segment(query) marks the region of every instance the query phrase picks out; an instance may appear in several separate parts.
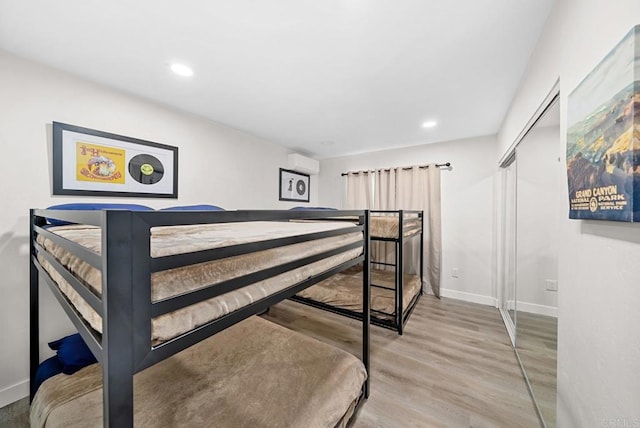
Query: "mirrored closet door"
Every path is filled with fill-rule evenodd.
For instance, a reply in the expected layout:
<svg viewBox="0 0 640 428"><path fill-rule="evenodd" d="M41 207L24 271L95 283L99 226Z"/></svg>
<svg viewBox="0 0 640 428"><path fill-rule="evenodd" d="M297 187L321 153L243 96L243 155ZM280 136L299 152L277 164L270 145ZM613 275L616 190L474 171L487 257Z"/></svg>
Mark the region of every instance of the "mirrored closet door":
<svg viewBox="0 0 640 428"><path fill-rule="evenodd" d="M515 329L513 339L515 350L544 426L555 427L556 410L557 321L558 257L561 190L564 183L562 167L560 163L559 104L554 100L515 147L511 162L503 162L504 215L503 235L504 249L503 277L509 279L504 281L501 303L501 310L508 328Z"/></svg>
<svg viewBox="0 0 640 428"><path fill-rule="evenodd" d="M515 344L515 332L516 314L515 310L516 288L516 229L517 225L516 221L517 205L516 191L517 177L517 164L515 154L503 165L502 175L503 201L502 219L503 253L502 293L501 306L503 313L507 315L504 320L513 343Z"/></svg>

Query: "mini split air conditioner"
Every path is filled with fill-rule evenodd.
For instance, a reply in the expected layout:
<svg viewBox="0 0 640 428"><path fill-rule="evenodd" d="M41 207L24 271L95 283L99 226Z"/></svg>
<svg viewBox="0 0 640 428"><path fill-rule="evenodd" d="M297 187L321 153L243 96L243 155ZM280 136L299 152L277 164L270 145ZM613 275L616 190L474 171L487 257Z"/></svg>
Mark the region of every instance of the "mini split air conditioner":
<svg viewBox="0 0 640 428"><path fill-rule="evenodd" d="M319 161L314 159L303 156L299 154L288 154L288 168L295 171L308 174L314 175L319 173Z"/></svg>

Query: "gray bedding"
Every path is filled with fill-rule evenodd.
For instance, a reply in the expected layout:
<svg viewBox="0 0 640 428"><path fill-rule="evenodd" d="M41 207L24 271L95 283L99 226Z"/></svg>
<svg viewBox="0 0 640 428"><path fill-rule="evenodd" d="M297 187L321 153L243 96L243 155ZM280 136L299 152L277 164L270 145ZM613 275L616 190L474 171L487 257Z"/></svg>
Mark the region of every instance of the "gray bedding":
<svg viewBox="0 0 640 428"><path fill-rule="evenodd" d="M324 428L343 427L351 415L367 375L362 362L351 354L257 317L251 317L135 375L134 380L135 403L134 422L136 427L235 427L260 428L277 427ZM31 428L102 427L102 367L95 363L72 375L60 374L45 381L37 392L31 407Z"/></svg>
<svg viewBox="0 0 640 428"><path fill-rule="evenodd" d="M370 236L373 238L386 238L399 239L399 217L395 215L371 215L370 220ZM420 218L414 217L410 217L403 220L403 236L406 237L412 235L420 230L421 224Z"/></svg>
<svg viewBox="0 0 640 428"><path fill-rule="evenodd" d="M151 279L151 294L154 301L181 294L189 291L316 254L362 240L362 233L356 232L328 238L295 244L199 264L153 273ZM363 248L356 248L205 301L152 319L152 344L156 345L270 295L298 282L359 256ZM339 222L247 222L151 228L151 256L156 257L197 251L244 243L342 228L352 225ZM70 271L83 280L94 293L100 296L102 287L100 271L69 253L48 239L38 236L38 242ZM80 314L97 331L102 332L102 319L44 258L39 257L40 262ZM71 225L49 228L53 232L99 253L101 242L101 229L92 226Z"/></svg>
<svg viewBox="0 0 640 428"><path fill-rule="evenodd" d="M357 312L362 312L362 272L360 267L353 267L330 277L323 281L300 292L298 296ZM395 311L395 272L376 269L371 269L371 284L380 285L388 288L371 287L371 303L372 315L378 318L393 320L393 315ZM411 301L420 291L420 279L418 275L405 274L403 289L403 311L406 310Z"/></svg>

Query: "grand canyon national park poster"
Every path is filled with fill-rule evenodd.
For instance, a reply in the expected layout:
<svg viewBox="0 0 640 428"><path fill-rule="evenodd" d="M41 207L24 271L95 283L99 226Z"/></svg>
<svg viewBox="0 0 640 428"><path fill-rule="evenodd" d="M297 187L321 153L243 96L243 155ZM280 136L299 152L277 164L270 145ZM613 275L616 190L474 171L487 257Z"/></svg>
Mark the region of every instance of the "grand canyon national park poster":
<svg viewBox="0 0 640 428"><path fill-rule="evenodd" d="M567 168L570 204L570 219L592 219L640 222L640 80L640 25L634 27L577 87L569 96L567 114Z"/></svg>

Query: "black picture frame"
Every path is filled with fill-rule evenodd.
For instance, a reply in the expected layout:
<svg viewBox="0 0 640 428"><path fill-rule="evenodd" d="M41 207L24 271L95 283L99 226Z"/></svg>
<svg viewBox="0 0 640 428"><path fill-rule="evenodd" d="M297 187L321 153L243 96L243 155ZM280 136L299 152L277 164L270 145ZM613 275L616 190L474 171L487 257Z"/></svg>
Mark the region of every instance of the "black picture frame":
<svg viewBox="0 0 640 428"><path fill-rule="evenodd" d="M310 175L291 170L280 168L279 171L279 200L281 201L310 202Z"/></svg>
<svg viewBox="0 0 640 428"><path fill-rule="evenodd" d="M113 197L178 198L178 148L173 146L58 122L53 122L53 169L53 195L63 195Z"/></svg>

